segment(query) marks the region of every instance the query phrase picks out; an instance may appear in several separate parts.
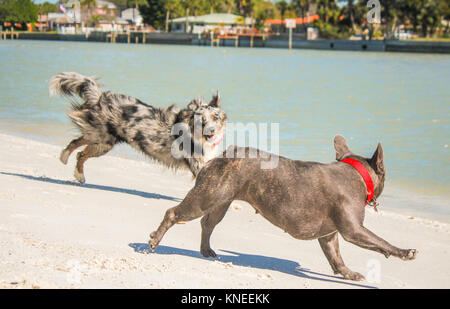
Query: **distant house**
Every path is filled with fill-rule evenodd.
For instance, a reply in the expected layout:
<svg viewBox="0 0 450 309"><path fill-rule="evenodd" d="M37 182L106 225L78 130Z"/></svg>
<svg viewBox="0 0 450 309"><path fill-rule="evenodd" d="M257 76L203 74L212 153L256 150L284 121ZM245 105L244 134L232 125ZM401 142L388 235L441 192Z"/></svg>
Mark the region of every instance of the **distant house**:
<svg viewBox="0 0 450 309"><path fill-rule="evenodd" d="M172 25L172 31L177 32L185 32L202 33L206 31L213 30L219 28L225 31L230 32L236 31L240 28L246 28L250 27L253 22L252 18L244 18L238 15L223 13L218 13L214 14L211 14L199 16L191 16L183 17L172 19L170 21Z"/></svg>
<svg viewBox="0 0 450 309"><path fill-rule="evenodd" d="M92 8L89 8L89 16L97 16L101 19L106 19L108 20L113 19L117 16L118 8L115 4L104 0L96 0L96 6ZM66 10L66 14L76 20L76 23L81 23L81 20L86 21L87 12L88 8L85 6L81 6L80 1L78 0L69 0L63 5Z"/></svg>
<svg viewBox="0 0 450 309"><path fill-rule="evenodd" d="M121 13L121 19L125 20L132 24L134 24L138 26L143 24L143 18L140 14L139 10L135 8L130 8L123 10Z"/></svg>
<svg viewBox="0 0 450 309"><path fill-rule="evenodd" d="M97 5L95 9L94 10L94 15L103 16L117 16L118 8L116 4L107 1L101 0L96 0Z"/></svg>

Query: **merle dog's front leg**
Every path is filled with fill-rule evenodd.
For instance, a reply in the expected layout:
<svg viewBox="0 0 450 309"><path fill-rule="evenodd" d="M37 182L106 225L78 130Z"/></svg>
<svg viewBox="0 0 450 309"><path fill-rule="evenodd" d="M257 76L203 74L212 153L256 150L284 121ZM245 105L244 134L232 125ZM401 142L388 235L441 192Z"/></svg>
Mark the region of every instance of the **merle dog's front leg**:
<svg viewBox="0 0 450 309"><path fill-rule="evenodd" d="M347 211L341 211L337 216L335 223L339 232L345 240L363 248L375 251L384 254L387 258L392 255L400 258L404 260L414 260L418 252L416 249L401 249L392 245L363 226L361 221ZM344 206L340 209L350 209Z"/></svg>
<svg viewBox="0 0 450 309"><path fill-rule="evenodd" d="M346 267L344 263L340 254L339 248L338 237L338 232L322 237L318 239L320 245L331 267L335 274L342 274L345 279L360 281L365 279L364 276L359 273L351 271L348 267Z"/></svg>

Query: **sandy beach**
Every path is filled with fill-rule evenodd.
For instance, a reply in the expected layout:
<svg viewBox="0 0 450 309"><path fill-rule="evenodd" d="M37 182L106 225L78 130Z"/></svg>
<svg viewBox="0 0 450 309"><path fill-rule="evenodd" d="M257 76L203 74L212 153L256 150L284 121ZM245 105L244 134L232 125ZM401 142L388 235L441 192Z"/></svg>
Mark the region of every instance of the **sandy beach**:
<svg viewBox="0 0 450 309"><path fill-rule="evenodd" d="M377 253L359 248L340 239L341 253L348 267L365 275L368 280L360 282L346 281L334 275L317 241L296 240L261 217L246 203L234 202L224 219L217 227L212 236L212 247L218 254L218 259L206 259L199 254L200 228L199 220L177 225L170 230L154 253L149 250L147 243L149 233L156 229L168 208L176 205L194 184L188 172L175 172L149 162L130 160L109 155L88 161L85 172L87 183L83 185L75 184L73 175L74 155L66 166L59 162L60 147L12 136L0 134L0 256L0 288L372 288L450 288L450 229L448 224L385 211L376 212L367 208L365 226L398 247L419 249L417 260L405 262L393 257L388 259Z"/></svg>

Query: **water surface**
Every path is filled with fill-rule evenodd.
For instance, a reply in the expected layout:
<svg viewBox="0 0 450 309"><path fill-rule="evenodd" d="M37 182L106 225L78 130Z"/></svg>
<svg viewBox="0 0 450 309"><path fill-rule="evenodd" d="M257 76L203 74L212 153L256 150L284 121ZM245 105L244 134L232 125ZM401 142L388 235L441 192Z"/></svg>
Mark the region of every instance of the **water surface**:
<svg viewBox="0 0 450 309"><path fill-rule="evenodd" d="M329 162L334 160L333 137L337 132L346 136L352 151L370 157L379 141L383 143L387 173L387 190L401 190L405 196L427 196L419 203L406 199L405 206L442 215L450 215L449 194L450 168L450 101L449 97L450 55L299 50L198 47L194 46L115 44L76 42L22 41L0 41L0 130L60 144L68 142L76 133L65 115L69 105L62 99L48 97L48 82L51 76L62 71L74 71L87 75L101 77L101 82L107 89L134 96L154 106L166 106L173 103L182 106L196 96L210 97L218 88L221 92L223 108L227 111L230 122L276 122L280 124L280 154L295 159Z"/></svg>

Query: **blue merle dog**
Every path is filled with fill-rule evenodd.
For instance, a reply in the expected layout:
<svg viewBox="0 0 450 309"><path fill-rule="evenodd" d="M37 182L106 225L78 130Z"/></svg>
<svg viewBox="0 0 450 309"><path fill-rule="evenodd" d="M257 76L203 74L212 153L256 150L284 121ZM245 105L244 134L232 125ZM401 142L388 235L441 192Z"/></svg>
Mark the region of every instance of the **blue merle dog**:
<svg viewBox="0 0 450 309"><path fill-rule="evenodd" d="M222 141L227 117L225 112L220 107L220 97L218 93L213 97L209 104L205 104L201 98L192 100L185 109L180 109L173 105L165 108L159 108L148 105L133 97L101 90L95 79L72 72L58 73L50 79L50 94L57 94L72 97L77 96L83 99L82 103L73 102L68 116L81 132L81 136L71 141L61 153L60 158L61 162L66 164L71 153L79 147L86 145L84 149L77 154L77 161L75 171L75 178L81 183L85 182L83 166L87 159L104 155L113 148L115 144L125 142L155 160L169 167L177 169L182 168L189 169L195 177L206 162L216 156L218 149L217 145ZM180 135L172 130L175 124L182 123L188 128L187 133L192 146L200 146L200 155L191 155L195 147L188 147L190 152L186 155L179 157L173 155L173 144ZM194 127L201 127L201 134L194 134Z"/></svg>

